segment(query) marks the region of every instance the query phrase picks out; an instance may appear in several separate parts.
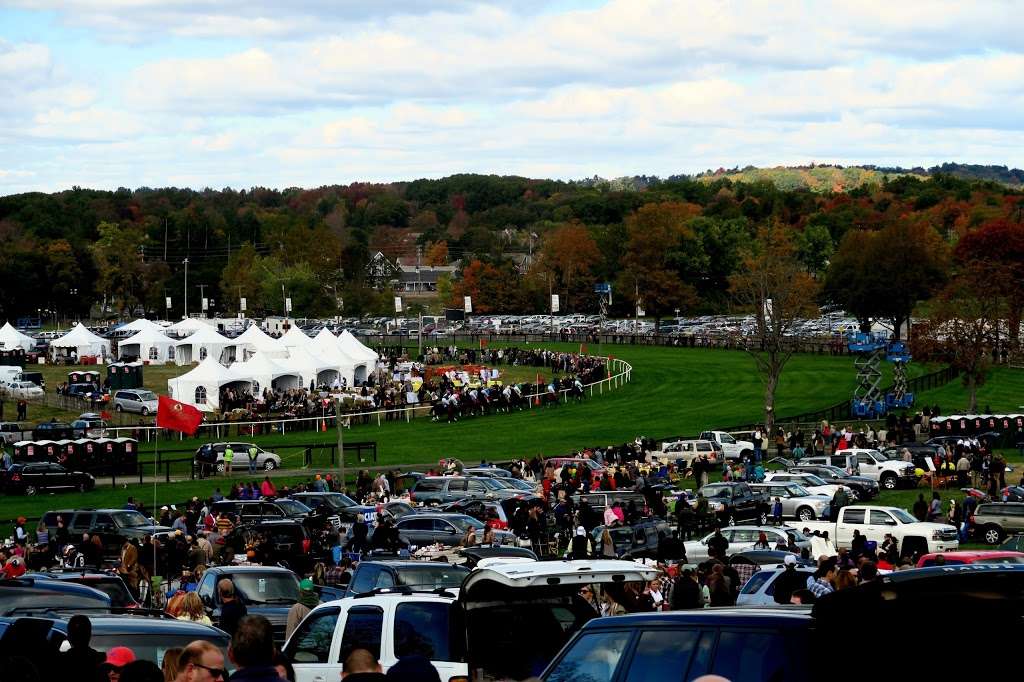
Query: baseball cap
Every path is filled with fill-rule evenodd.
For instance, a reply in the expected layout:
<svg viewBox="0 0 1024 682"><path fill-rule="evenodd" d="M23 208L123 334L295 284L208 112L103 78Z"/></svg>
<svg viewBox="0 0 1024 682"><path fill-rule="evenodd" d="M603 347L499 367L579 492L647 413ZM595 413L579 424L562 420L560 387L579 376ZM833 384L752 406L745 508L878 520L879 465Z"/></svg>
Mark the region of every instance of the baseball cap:
<svg viewBox="0 0 1024 682"><path fill-rule="evenodd" d="M169 510L168 506L164 505L165 506L161 506L160 510L163 511L167 511Z"/></svg>
<svg viewBox="0 0 1024 682"><path fill-rule="evenodd" d="M788 566L790 565L794 565L797 563L796 556L792 554L788 554L784 559L784 564Z"/></svg>
<svg viewBox="0 0 1024 682"><path fill-rule="evenodd" d="M586 534L585 528L582 526L578 526L575 531L577 536L585 536Z"/></svg>
<svg viewBox="0 0 1024 682"><path fill-rule="evenodd" d="M301 590L314 590L314 584L312 580L307 578L300 581L299 586Z"/></svg>
<svg viewBox="0 0 1024 682"><path fill-rule="evenodd" d="M136 660L134 652L128 647L119 646L111 648L107 653L105 664L120 668Z"/></svg>

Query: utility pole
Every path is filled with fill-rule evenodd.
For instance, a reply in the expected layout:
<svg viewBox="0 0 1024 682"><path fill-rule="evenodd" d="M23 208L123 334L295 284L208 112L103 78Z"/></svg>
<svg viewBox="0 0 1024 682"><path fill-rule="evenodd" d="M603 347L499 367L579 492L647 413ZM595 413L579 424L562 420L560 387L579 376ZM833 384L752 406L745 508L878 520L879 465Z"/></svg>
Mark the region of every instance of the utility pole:
<svg viewBox="0 0 1024 682"><path fill-rule="evenodd" d="M164 249L163 260L166 264L167 260L167 253L168 231L168 225L166 215L164 221L164 228L165 226L164 235Z"/></svg>
<svg viewBox="0 0 1024 682"><path fill-rule="evenodd" d="M287 298L285 290L285 286L283 282L281 285L283 303L284 317L286 321L288 319Z"/></svg>
<svg viewBox="0 0 1024 682"><path fill-rule="evenodd" d="M554 316L552 292L552 275L548 273L549 295L548 299L549 301L549 333L553 340L554 336Z"/></svg>
<svg viewBox="0 0 1024 682"><path fill-rule="evenodd" d="M337 443L339 462L339 475L341 488L341 492L345 492L346 486L346 467L344 457L344 443L342 418L343 410L343 402L340 394L335 397Z"/></svg>
<svg viewBox="0 0 1024 682"><path fill-rule="evenodd" d="M200 287L201 299L201 305L202 307L202 303L205 299L205 288L206 284L199 284L201 285L197 285L199 289ZM206 310L203 310L204 314L204 317L208 316L207 315Z"/></svg>
<svg viewBox="0 0 1024 682"><path fill-rule="evenodd" d="M187 304L187 298L188 276L188 269L189 259L186 257L183 261L185 268L184 293L184 317L188 319Z"/></svg>

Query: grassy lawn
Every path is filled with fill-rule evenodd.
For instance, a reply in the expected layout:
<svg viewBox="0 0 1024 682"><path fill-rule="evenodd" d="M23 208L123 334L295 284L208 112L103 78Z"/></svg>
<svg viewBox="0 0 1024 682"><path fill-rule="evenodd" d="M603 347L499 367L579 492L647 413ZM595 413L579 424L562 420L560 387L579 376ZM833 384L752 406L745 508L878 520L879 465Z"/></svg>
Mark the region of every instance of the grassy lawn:
<svg viewBox="0 0 1024 682"><path fill-rule="evenodd" d="M978 411L982 413L986 412L986 406L991 408L993 413L1000 414L1024 412L1024 369L1011 368L1003 366L991 368L986 383L977 389L977 399ZM938 405L944 414L961 414L965 412L968 402L968 393L959 379L938 388L922 393L918 398L918 404Z"/></svg>

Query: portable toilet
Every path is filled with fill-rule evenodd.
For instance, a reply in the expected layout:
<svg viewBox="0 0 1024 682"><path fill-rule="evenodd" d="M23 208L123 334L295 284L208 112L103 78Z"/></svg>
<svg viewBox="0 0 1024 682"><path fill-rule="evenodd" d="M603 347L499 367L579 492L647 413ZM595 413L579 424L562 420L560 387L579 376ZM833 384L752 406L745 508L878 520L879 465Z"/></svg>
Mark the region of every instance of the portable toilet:
<svg viewBox="0 0 1024 682"><path fill-rule="evenodd" d="M117 469L119 473L124 473L133 474L138 472L138 443L135 439L123 437L113 439L116 445L115 450L117 461Z"/></svg>
<svg viewBox="0 0 1024 682"><path fill-rule="evenodd" d="M12 457L14 462L19 463L35 462L36 450L36 445L35 441L17 441L12 445L13 451Z"/></svg>
<svg viewBox="0 0 1024 682"><path fill-rule="evenodd" d="M127 363L113 363L107 367L109 386L110 390L141 388L143 385L143 369L144 363L138 361Z"/></svg>
<svg viewBox="0 0 1024 682"><path fill-rule="evenodd" d="M94 439L87 438L83 438L75 441L78 460L80 469L86 471L91 471L97 469L99 465L99 450Z"/></svg>
<svg viewBox="0 0 1024 682"><path fill-rule="evenodd" d="M68 468L73 468L73 462L75 455L74 449L75 445L73 440L62 439L55 442L56 450L56 462Z"/></svg>
<svg viewBox="0 0 1024 682"><path fill-rule="evenodd" d="M112 471L117 464L116 449L116 444L113 439L105 438L94 439L97 455L97 468L104 471Z"/></svg>

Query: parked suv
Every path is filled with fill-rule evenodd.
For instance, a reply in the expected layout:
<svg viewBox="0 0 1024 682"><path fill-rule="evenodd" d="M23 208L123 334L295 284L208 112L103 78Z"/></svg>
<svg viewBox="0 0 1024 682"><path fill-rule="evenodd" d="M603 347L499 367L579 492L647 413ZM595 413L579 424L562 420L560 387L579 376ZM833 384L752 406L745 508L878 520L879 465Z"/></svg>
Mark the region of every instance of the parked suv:
<svg viewBox="0 0 1024 682"><path fill-rule="evenodd" d="M804 458L800 463L811 464L830 464L842 467L851 473L868 477L879 482L880 486L887 490L894 490L898 488L914 487L917 483L917 478L913 464L889 459L878 450L870 449L848 449L837 451L831 458L841 458L841 465L827 457L814 457Z"/></svg>
<svg viewBox="0 0 1024 682"><path fill-rule="evenodd" d="M115 392L113 399L114 409L119 412L129 412L136 413L146 416L157 413L158 403L158 398L156 394L151 391L142 389L123 389Z"/></svg>
<svg viewBox="0 0 1024 682"><path fill-rule="evenodd" d="M103 544L104 554L107 558L117 558L126 540L137 540L141 542L145 537L171 531L169 527L152 524L148 518L138 511L119 509L82 509L80 510L60 510L47 512L42 519L48 530L51 537L55 537L58 515L62 517L71 541L76 542L80 539L83 533L98 534Z"/></svg>
<svg viewBox="0 0 1024 682"><path fill-rule="evenodd" d="M434 544L449 546L458 545L470 526L475 527L478 541L481 541L484 530L484 524L473 517L463 514L441 513L417 513L405 515L396 522L396 528L402 541L410 546L421 547ZM515 544L515 537L510 531L494 530L496 544Z"/></svg>
<svg viewBox="0 0 1024 682"><path fill-rule="evenodd" d="M620 491L598 491L573 495L573 501L577 506L585 500L592 510L599 514L603 514L606 509L618 502L624 511L628 508L630 502L633 502L638 511L642 514L647 514L647 502L643 494L633 491L624 490Z"/></svg>
<svg viewBox="0 0 1024 682"><path fill-rule="evenodd" d="M770 549L774 549L780 541L787 544L791 538L799 549L810 548L810 540L800 532L793 528L785 526L745 526L730 526L721 529L721 533L729 543L727 553L731 555L741 552L752 551L761 531L765 533ZM710 533L698 540L686 541L684 544L687 558L690 563L697 563L707 560L709 556L707 544L714 533Z"/></svg>
<svg viewBox="0 0 1024 682"><path fill-rule="evenodd" d="M8 494L23 493L27 495L35 495L38 491L51 490L76 490L80 492L91 490L95 485L95 477L85 472L68 470L60 464L45 462L21 463L12 465L10 469L0 473L0 482L2 482L4 492Z"/></svg>
<svg viewBox="0 0 1024 682"><path fill-rule="evenodd" d="M288 611L299 598L299 582L296 574L287 568L266 566L241 566L229 565L208 568L196 590L215 626L220 622L222 602L216 586L219 581L226 578L233 582L236 595L246 607L248 615L262 615L272 623L275 642L280 646L284 639Z"/></svg>
<svg viewBox="0 0 1024 682"><path fill-rule="evenodd" d="M993 545L999 544L1008 535L1024 532L1024 503L1016 502L994 502L979 504L972 518L972 523L979 537L988 544Z"/></svg>
<svg viewBox="0 0 1024 682"><path fill-rule="evenodd" d="M522 495L522 491L513 490L506 487L489 477L469 477L455 476L433 477L428 476L419 480L410 491L410 500L418 504L433 505L441 504L469 497L494 498L498 499Z"/></svg>
<svg viewBox="0 0 1024 682"><path fill-rule="evenodd" d="M32 441L50 440L54 441L61 440L70 439L74 437L74 428L69 424L64 422L52 421L39 423L32 428Z"/></svg>
<svg viewBox="0 0 1024 682"><path fill-rule="evenodd" d="M305 504L289 498L283 498L272 500L221 500L214 503L211 508L212 514L216 517L223 511L230 516L237 517L241 523L247 523L265 520L278 519L302 519L308 516L311 510Z"/></svg>
<svg viewBox="0 0 1024 682"><path fill-rule="evenodd" d="M346 596L353 596L367 593L384 588L391 588L397 586L407 586L417 591L427 591L445 588L458 588L469 571L466 567L440 562L433 562L410 560L366 560L359 562L351 579Z"/></svg>
<svg viewBox="0 0 1024 682"><path fill-rule="evenodd" d="M0 441L7 444L11 444L25 439L26 430L23 424L16 422L0 422ZM27 432L31 436L31 428L30 426Z"/></svg>
<svg viewBox="0 0 1024 682"><path fill-rule="evenodd" d="M289 519L280 519L244 523L235 527L224 539L224 546L233 550L237 556L245 555L248 546L256 546L259 563L281 565L303 575L310 573L315 563L325 558L323 550L314 541L310 532L300 521Z"/></svg>
<svg viewBox="0 0 1024 682"><path fill-rule="evenodd" d="M737 521L754 520L760 525L766 525L770 512L770 506L766 494L755 490L745 483L723 483L706 484L700 491L708 501L709 510L716 514L726 523L733 523Z"/></svg>
<svg viewBox="0 0 1024 682"><path fill-rule="evenodd" d="M246 471L248 466L248 454L250 447L257 447L257 467L262 470L271 471L281 467L281 458L277 454L266 451L262 448L252 443L236 442L209 443L210 460L204 459L204 450L206 446L202 446L196 450L195 462L198 466L215 464L216 472L225 473L224 453L229 444L233 452L233 471Z"/></svg>
<svg viewBox="0 0 1024 682"><path fill-rule="evenodd" d="M782 506L782 517L787 518L794 518L804 521L812 520L816 518L827 518L830 507L831 497L824 495L818 495L812 494L800 484L792 482L770 482L758 484L751 484L752 488L767 493L773 506L775 499L779 499Z"/></svg>

